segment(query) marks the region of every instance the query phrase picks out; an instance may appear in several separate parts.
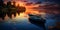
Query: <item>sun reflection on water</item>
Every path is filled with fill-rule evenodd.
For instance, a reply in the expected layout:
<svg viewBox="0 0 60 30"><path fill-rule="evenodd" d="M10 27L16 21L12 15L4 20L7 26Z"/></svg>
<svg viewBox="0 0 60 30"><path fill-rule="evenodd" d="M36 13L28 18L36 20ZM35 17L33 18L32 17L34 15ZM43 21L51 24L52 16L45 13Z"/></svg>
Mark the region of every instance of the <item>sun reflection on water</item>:
<svg viewBox="0 0 60 30"><path fill-rule="evenodd" d="M16 14L16 18L19 17L23 18L24 17L28 18L28 15L24 13L22 13L18 14L20 15Z"/></svg>
<svg viewBox="0 0 60 30"><path fill-rule="evenodd" d="M13 13L11 18L10 19L6 13L6 16L4 17L6 22L8 20L10 20L8 19L15 20L25 20L23 21L28 20L29 17L27 13L26 15L25 11L24 13L23 13L18 14L17 12L15 17ZM32 14L40 16L41 14L41 17L45 18L46 13L44 12L43 12L31 11L33 12L29 14Z"/></svg>

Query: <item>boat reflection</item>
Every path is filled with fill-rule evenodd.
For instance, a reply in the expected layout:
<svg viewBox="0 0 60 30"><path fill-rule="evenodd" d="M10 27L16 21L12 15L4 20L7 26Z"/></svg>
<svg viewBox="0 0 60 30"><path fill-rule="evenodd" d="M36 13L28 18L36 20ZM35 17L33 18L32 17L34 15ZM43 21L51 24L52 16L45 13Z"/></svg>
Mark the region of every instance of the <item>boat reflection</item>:
<svg viewBox="0 0 60 30"><path fill-rule="evenodd" d="M43 27L45 29L43 30L47 30L45 28L45 22L47 21L40 16L35 15L31 14L29 14L29 21L33 24L37 25L39 27Z"/></svg>

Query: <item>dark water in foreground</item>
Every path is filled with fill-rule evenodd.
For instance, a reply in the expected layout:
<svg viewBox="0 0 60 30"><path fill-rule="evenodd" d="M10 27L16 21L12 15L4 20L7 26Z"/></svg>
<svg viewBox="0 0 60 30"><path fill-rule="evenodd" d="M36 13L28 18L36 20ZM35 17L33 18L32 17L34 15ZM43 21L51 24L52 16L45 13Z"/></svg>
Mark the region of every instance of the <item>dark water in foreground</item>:
<svg viewBox="0 0 60 30"><path fill-rule="evenodd" d="M28 19L28 15L25 16L25 14L21 14L20 16L16 15L15 19L13 15L11 16L13 16L11 20L10 18L6 16L5 19L5 21L1 22L0 23L0 30L44 30L44 28L42 27L40 27L34 24L30 23L30 21ZM48 17L47 15L48 19L46 18L46 21L45 26L47 30L48 30L48 27L52 27L56 26L56 24L57 20L50 18L52 16L49 15ZM49 18L49 16L50 16L50 17ZM1 19L0 18L0 20L1 20Z"/></svg>
<svg viewBox="0 0 60 30"><path fill-rule="evenodd" d="M41 28L29 22L30 21L26 18L28 17L23 17L22 15L20 16L15 17L17 18L11 19L9 18L5 21L1 23L0 24L0 29L3 30L38 30L42 29L43 30L42 26ZM21 16L22 16L22 17L21 18Z"/></svg>

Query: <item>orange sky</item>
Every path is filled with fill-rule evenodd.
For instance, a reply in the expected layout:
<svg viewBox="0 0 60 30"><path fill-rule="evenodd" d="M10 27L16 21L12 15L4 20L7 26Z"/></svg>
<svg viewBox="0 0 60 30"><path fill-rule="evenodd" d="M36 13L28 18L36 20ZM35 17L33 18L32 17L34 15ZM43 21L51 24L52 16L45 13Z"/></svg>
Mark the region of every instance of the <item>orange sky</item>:
<svg viewBox="0 0 60 30"><path fill-rule="evenodd" d="M33 4L29 6L26 5L26 2L18 2L17 0L16 5L20 4L18 5L25 7L26 7L26 12L24 13L34 13L38 12L31 8L36 7L40 6L38 5L33 5Z"/></svg>
<svg viewBox="0 0 60 30"><path fill-rule="evenodd" d="M28 14L28 13L35 13L38 14L39 12L38 11L40 11L39 9L33 9L34 7L37 7L38 8L40 4L32 4L27 2L23 2L19 0L17 1L16 0L12 0L16 2L16 7L19 4L20 6L26 7L26 12L24 12ZM7 0L5 0L7 2ZM28 3L28 4L27 3ZM27 5L26 4L27 4ZM30 4L30 5L29 5Z"/></svg>

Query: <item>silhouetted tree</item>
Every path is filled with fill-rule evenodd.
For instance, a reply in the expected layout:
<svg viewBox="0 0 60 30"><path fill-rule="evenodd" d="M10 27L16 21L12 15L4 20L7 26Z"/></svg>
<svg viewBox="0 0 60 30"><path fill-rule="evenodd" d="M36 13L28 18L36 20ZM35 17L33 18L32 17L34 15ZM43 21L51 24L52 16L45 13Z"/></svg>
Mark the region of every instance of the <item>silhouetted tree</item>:
<svg viewBox="0 0 60 30"><path fill-rule="evenodd" d="M15 7L16 2L14 0L13 3L13 7Z"/></svg>
<svg viewBox="0 0 60 30"><path fill-rule="evenodd" d="M15 3L14 1L12 6L11 1L9 1L8 0L7 5L4 5L3 1L1 0L0 0L1 4L0 2L0 15L1 13L0 17L4 17L3 18L7 15L6 14L11 18L11 17L13 13L15 17L17 12L18 14L22 12L25 12L26 8L24 7L22 7L18 5L16 8ZM2 7L2 5L3 5L3 6Z"/></svg>
<svg viewBox="0 0 60 30"><path fill-rule="evenodd" d="M11 1L7 2L7 6L9 9L11 5Z"/></svg>
<svg viewBox="0 0 60 30"><path fill-rule="evenodd" d="M3 0L0 0L0 17L4 19L5 15L5 9L4 11L5 5Z"/></svg>
<svg viewBox="0 0 60 30"><path fill-rule="evenodd" d="M3 6L3 0L0 0L0 6Z"/></svg>
<svg viewBox="0 0 60 30"><path fill-rule="evenodd" d="M26 10L26 8L21 6L20 7L18 3L17 9L17 13L19 13L17 14L25 12Z"/></svg>

